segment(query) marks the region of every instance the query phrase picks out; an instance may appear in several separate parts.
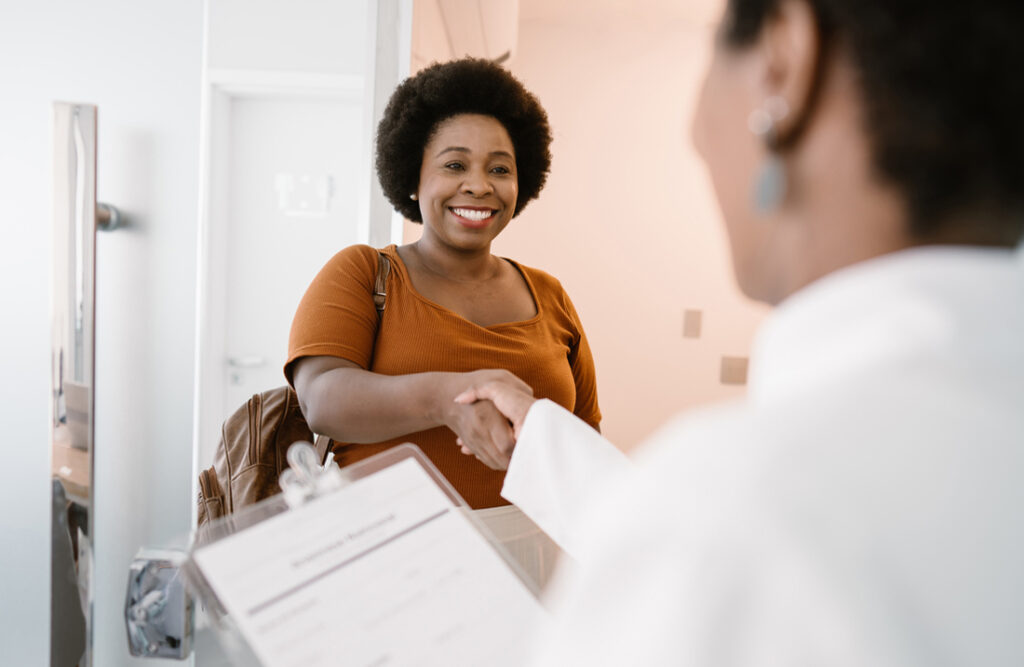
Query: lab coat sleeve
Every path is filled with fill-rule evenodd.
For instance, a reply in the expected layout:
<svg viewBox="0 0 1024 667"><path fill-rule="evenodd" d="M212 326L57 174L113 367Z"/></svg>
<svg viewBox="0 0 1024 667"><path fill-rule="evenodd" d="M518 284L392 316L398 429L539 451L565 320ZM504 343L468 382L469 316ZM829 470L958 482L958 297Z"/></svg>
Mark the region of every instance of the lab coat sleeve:
<svg viewBox="0 0 1024 667"><path fill-rule="evenodd" d="M793 519L787 484L761 484L757 464L757 429L742 426L700 431L675 423L639 451L628 478L596 505L578 537L582 552L574 567L560 569L545 593L553 612L553 620L537 633L532 667L560 667L564 665L628 665L726 667L734 666L819 665L842 667L940 664L941 660L906 660L899 650L874 651L886 642L878 636L857 631L870 625L885 631L889 625L883 607L845 608L844 602L861 599L860 578L843 575L843 557L813 547L815 531L808 535L799 516Z"/></svg>
<svg viewBox="0 0 1024 667"><path fill-rule="evenodd" d="M528 413L510 461L501 495L517 506L560 546L569 555L579 557L579 533L583 519L591 507L610 488L619 484L632 468L632 464L624 454L588 425L558 405L546 399L535 402Z"/></svg>

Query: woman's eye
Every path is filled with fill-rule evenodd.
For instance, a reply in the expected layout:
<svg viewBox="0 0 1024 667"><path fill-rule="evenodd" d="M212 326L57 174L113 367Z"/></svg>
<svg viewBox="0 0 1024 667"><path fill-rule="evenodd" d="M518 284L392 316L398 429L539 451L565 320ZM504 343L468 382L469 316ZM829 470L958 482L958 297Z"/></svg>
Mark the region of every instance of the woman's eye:
<svg viewBox="0 0 1024 667"><path fill-rule="evenodd" d="M510 174L511 170L509 168L502 166L497 166L492 169L492 172L499 174Z"/></svg>
<svg viewBox="0 0 1024 667"><path fill-rule="evenodd" d="M458 162L452 162L445 164L445 168L455 170L461 170L464 168L462 164Z"/></svg>

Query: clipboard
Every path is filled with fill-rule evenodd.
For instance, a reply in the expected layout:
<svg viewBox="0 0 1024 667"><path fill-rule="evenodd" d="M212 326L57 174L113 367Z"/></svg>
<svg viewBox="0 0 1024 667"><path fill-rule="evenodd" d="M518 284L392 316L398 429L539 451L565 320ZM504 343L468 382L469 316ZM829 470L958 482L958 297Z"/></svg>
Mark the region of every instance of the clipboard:
<svg viewBox="0 0 1024 667"><path fill-rule="evenodd" d="M532 635L548 616L539 600L537 587L417 446L406 443L341 470L332 465L295 488L205 526L197 535L182 573L225 637L222 642L229 653L264 667L351 665L522 665L529 653Z"/></svg>

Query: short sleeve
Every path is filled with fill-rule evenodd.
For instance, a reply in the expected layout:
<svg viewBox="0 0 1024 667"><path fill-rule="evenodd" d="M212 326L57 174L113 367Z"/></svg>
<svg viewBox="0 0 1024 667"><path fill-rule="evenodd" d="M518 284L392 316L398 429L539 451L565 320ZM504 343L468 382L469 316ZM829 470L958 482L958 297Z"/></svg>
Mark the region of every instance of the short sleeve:
<svg viewBox="0 0 1024 667"><path fill-rule="evenodd" d="M295 361L311 356L332 356L342 358L368 369L371 362L378 323L378 316L373 300L373 290L378 264L377 251L368 245L354 245L343 250L332 257L316 276L301 299L290 330L288 356L284 369L285 376L291 385Z"/></svg>
<svg viewBox="0 0 1024 667"><path fill-rule="evenodd" d="M569 360L576 389L576 400L573 413L579 418L595 428L599 426L601 419L601 413L598 405L596 371L592 353L580 319L568 295L563 290L563 301L566 312L571 321L576 333L569 355Z"/></svg>

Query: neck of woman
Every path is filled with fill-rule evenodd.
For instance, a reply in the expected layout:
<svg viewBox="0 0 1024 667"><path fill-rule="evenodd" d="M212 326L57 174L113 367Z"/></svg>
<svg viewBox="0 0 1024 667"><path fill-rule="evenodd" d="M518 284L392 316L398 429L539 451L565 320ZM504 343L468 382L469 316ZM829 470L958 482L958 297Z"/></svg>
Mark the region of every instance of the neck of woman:
<svg viewBox="0 0 1024 667"><path fill-rule="evenodd" d="M500 271L500 260L492 255L489 247L464 250L448 247L424 237L408 245L417 267L437 277L455 282L483 282L496 277Z"/></svg>

